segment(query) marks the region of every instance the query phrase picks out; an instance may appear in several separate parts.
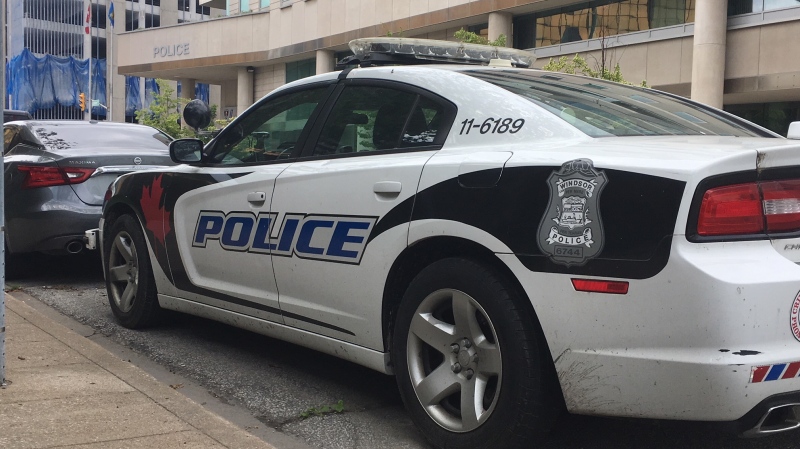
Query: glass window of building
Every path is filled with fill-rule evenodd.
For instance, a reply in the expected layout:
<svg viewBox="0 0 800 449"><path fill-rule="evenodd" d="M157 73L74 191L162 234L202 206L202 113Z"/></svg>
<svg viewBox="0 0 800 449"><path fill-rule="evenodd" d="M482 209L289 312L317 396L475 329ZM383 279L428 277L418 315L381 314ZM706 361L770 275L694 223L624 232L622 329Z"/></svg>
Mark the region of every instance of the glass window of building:
<svg viewBox="0 0 800 449"><path fill-rule="evenodd" d="M286 63L286 83L314 75L316 70L316 59L308 59L306 60Z"/></svg>
<svg viewBox="0 0 800 449"><path fill-rule="evenodd" d="M724 110L768 129L783 136L786 136L790 123L794 121L800 121L800 102L778 102L774 103L759 103L745 104L725 105Z"/></svg>
<svg viewBox="0 0 800 449"><path fill-rule="evenodd" d="M800 7L800 3L796 0L729 0L728 5L728 15L730 16L734 15L754 13L778 9L796 7Z"/></svg>
<svg viewBox="0 0 800 449"><path fill-rule="evenodd" d="M586 3L521 17L515 18L515 48L533 48L612 36L616 35L693 22L696 0L625 0L621 1L602 1Z"/></svg>

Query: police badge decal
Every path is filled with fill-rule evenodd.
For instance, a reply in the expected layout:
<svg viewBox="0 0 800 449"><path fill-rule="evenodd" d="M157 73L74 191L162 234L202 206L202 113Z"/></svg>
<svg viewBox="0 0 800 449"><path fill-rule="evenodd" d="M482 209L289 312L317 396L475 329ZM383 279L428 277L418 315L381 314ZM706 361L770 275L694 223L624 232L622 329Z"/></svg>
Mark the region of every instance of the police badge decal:
<svg viewBox="0 0 800 449"><path fill-rule="evenodd" d="M581 266L601 252L604 241L602 222L598 206L600 195L607 182L606 173L594 169L592 160L587 159L578 159L564 163L558 171L554 171L548 179L550 194L549 203L538 229L538 246L553 262L568 266Z"/></svg>

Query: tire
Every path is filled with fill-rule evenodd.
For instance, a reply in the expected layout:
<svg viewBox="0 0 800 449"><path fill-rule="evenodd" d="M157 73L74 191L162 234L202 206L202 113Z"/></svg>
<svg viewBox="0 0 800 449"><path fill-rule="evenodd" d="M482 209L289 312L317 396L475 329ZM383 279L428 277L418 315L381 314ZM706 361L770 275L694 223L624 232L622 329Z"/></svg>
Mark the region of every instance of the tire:
<svg viewBox="0 0 800 449"><path fill-rule="evenodd" d="M563 401L553 365L538 323L523 298L507 286L493 270L470 260L452 258L437 261L426 268L412 280L399 307L392 340L393 363L401 396L412 419L431 443L438 448L457 449L463 448L480 449L529 448L546 437L563 407Z"/></svg>
<svg viewBox="0 0 800 449"><path fill-rule="evenodd" d="M108 238L103 244L106 275L106 286L111 309L117 320L124 327L134 329L149 327L157 323L162 313L158 303L156 287L144 234L138 220L130 215L122 215L115 220L109 229Z"/></svg>

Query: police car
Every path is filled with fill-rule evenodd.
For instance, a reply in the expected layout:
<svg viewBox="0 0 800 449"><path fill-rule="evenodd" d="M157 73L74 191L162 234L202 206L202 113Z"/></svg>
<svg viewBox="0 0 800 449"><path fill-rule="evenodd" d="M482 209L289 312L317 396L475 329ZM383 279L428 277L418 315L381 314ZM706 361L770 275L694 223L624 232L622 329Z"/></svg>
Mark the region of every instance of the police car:
<svg viewBox="0 0 800 449"><path fill-rule="evenodd" d="M525 447L544 436L561 410L591 415L734 422L741 433L755 436L800 427L800 144L726 113L670 94L585 77L520 68L530 63L527 52L423 41L354 41L355 60L366 66L314 76L280 87L253 105L204 147L199 140L178 140L171 145L172 158L184 165L122 176L110 186L99 231L111 308L122 325L136 329L154 324L163 308L213 319L328 353L394 376L410 416L434 446L452 448ZM383 65L395 62L466 61L458 65Z"/></svg>

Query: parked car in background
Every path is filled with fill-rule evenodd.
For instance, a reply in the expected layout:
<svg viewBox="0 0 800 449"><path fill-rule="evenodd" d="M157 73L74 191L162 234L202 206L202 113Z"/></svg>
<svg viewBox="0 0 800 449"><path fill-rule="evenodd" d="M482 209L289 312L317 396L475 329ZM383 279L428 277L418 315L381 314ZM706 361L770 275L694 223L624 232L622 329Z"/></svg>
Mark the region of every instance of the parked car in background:
<svg viewBox="0 0 800 449"><path fill-rule="evenodd" d="M85 229L97 226L105 193L109 184L121 174L144 169L172 165L168 150L171 137L155 128L134 124L80 121L37 121L30 120L4 123L5 208L6 230L6 273L10 278L22 275L25 268L24 254L36 252L51 254L74 254L83 251L83 236Z"/></svg>
<svg viewBox="0 0 800 449"><path fill-rule="evenodd" d="M3 117L3 121L4 123L12 121L25 120L31 120L32 118L31 114L26 111L14 110L4 110Z"/></svg>

